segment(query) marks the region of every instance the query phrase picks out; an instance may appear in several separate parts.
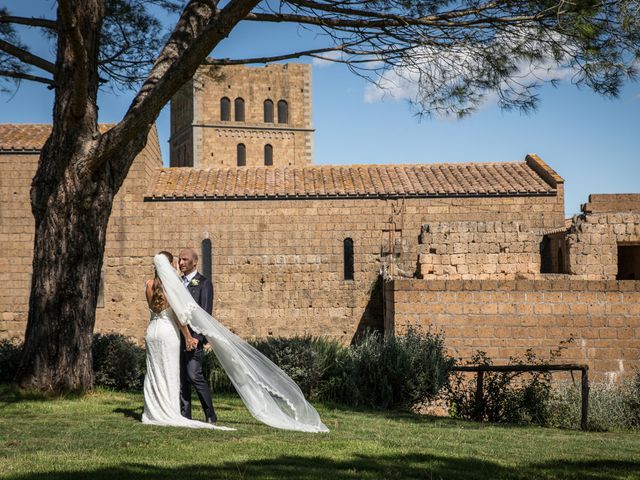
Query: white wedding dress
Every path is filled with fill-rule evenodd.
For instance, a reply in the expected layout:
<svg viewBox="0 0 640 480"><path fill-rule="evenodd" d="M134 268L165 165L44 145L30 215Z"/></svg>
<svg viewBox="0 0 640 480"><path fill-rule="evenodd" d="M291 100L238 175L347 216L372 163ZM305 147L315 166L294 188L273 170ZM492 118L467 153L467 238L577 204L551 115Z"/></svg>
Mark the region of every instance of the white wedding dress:
<svg viewBox="0 0 640 480"><path fill-rule="evenodd" d="M226 372L248 410L257 420L276 428L308 432L329 432L314 407L307 402L299 387L281 369L253 347L228 330L204 310L198 306L182 283L166 256L159 254L154 257L154 264L170 306L181 324L188 325L195 331L205 335L222 367ZM172 397L155 391L162 382L151 378L166 374L163 370L171 368L171 375L179 376L179 347L167 346L158 347L157 343L151 347L159 352L148 353L147 361L151 364L148 368L157 370L150 379L150 405L154 410L151 414L160 416L162 423L181 421L180 426L192 426L184 423L187 419L176 418L179 414L179 404L178 395L179 382L171 382ZM178 342L177 328L172 322L172 341ZM164 409L175 409L175 414L165 417ZM171 406L163 406L162 410L155 403L169 402ZM168 317L169 313L165 311L158 315L158 318ZM147 420L156 420L155 416L148 416ZM147 384L145 379L145 399L147 394ZM145 415L147 411L147 404L145 400ZM154 343L156 339L152 338L150 343Z"/></svg>
<svg viewBox="0 0 640 480"><path fill-rule="evenodd" d="M146 360L147 371L144 382L144 409L141 421L146 424L194 428L205 428L223 430L235 430L230 428L187 419L181 415L180 404L180 333L176 323L175 315L170 307L158 313L151 311L151 315L145 338L147 355Z"/></svg>

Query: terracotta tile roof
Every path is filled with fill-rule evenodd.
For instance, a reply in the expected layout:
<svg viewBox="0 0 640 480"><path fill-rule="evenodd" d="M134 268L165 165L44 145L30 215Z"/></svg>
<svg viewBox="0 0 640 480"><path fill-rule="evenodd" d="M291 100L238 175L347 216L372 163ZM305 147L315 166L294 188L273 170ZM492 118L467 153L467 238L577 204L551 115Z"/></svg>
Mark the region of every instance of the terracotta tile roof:
<svg viewBox="0 0 640 480"><path fill-rule="evenodd" d="M51 124L0 124L0 152L39 152L48 138L51 131ZM113 126L113 124L99 124L100 132L105 132Z"/></svg>
<svg viewBox="0 0 640 480"><path fill-rule="evenodd" d="M247 198L263 199L268 198L324 198L387 197L468 196L481 195L555 195L556 189L548 184L536 171L524 162L508 163L424 164L396 165L313 166L292 168L260 167L224 168L201 170L190 168L167 168L159 169L147 195L148 200L205 199L217 200Z"/></svg>
<svg viewBox="0 0 640 480"><path fill-rule="evenodd" d="M51 124L0 124L0 151L19 152L37 152L41 150L51 131Z"/></svg>

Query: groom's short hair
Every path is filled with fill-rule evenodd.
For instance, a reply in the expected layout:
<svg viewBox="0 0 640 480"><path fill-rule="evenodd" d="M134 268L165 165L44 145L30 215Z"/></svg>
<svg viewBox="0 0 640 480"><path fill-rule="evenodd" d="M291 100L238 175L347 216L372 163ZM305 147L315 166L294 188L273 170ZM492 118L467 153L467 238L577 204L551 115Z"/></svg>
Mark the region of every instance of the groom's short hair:
<svg viewBox="0 0 640 480"><path fill-rule="evenodd" d="M195 263L199 262L198 261L198 255L194 248L186 248L182 250L185 251L189 252L191 256Z"/></svg>

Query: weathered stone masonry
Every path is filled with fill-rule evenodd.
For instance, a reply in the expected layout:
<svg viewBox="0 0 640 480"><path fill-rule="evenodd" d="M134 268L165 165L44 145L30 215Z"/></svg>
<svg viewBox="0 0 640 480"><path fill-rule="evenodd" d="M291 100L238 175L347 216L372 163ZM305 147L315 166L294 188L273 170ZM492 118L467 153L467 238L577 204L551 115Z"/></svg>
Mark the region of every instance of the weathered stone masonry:
<svg viewBox="0 0 640 480"><path fill-rule="evenodd" d="M171 165L178 168L163 168L155 130L135 162L114 203L109 225L96 328L100 331L118 331L142 341L148 318L142 282L153 274L152 256L161 249L202 248L201 270L210 266L215 290L214 314L242 337L323 335L349 342L367 326L393 334L413 329L442 329L452 354L466 358L481 348L500 363L530 347L543 354L571 335L577 340L562 358L588 363L598 377L619 378L639 364L640 313L638 309L640 268L640 195L592 195L578 218L564 220L564 180L536 155L528 155L524 162L476 164L311 166L313 155L310 66L276 65L264 68L233 67L222 73L204 66L172 101ZM34 225L29 204L29 188L40 150L51 128L45 125L0 125L0 285L0 338L22 338L27 316ZM353 241L354 280L345 279L345 243ZM245 147L246 167L236 168L238 143ZM278 122L277 103L287 102L287 122ZM221 98L229 98L229 120L221 120ZM265 121L264 101L273 101L273 121ZM273 166L264 166L266 144L273 146ZM234 118L239 97L244 105L244 121Z"/></svg>

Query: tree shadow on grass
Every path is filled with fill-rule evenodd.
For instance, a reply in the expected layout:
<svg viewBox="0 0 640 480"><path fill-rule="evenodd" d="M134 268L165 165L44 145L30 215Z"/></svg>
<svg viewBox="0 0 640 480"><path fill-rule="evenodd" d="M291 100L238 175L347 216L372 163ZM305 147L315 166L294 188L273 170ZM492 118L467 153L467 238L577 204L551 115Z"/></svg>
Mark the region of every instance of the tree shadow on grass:
<svg viewBox="0 0 640 480"><path fill-rule="evenodd" d="M120 413L124 415L126 417L131 418L137 421L141 421L142 419L142 412L124 408L117 408L112 411L115 413Z"/></svg>
<svg viewBox="0 0 640 480"><path fill-rule="evenodd" d="M507 428L511 427L516 428L531 428L531 425L502 424L483 422L475 422L463 419L447 416L440 416L415 413L408 410L398 409L386 409L374 408L366 406L351 406L330 402L322 402L327 412L336 411L343 412L348 414L355 413L374 416L377 418L383 418L395 421L409 423L413 425L420 424L432 424L437 423L441 425L447 425L452 426L463 425L467 429L482 429L488 426L498 426Z"/></svg>
<svg viewBox="0 0 640 480"><path fill-rule="evenodd" d="M16 384L0 384L0 408L16 403L24 401L43 401L41 402L53 401L63 399L73 399L82 398L83 394L74 392L52 393L47 393L36 390L21 389Z"/></svg>
<svg viewBox="0 0 640 480"><path fill-rule="evenodd" d="M322 480L397 479L443 479L466 480L500 479L511 480L548 479L612 480L632 478L640 469L640 462L615 460L573 461L557 461L509 466L503 466L493 462L474 458L456 458L416 453L402 455L384 456L357 455L347 459L334 459L319 457L283 456L238 462L226 462L219 465L198 464L178 467L160 467L145 463L128 464L78 471L70 470L11 476L5 477L12 480L78 480L88 478L99 480L139 479L148 480L186 478L199 480L232 479L267 479L290 478L305 480Z"/></svg>
<svg viewBox="0 0 640 480"><path fill-rule="evenodd" d="M333 411L348 413L356 412L363 415L370 415L380 418L401 422L409 423L413 425L420 424L438 424L442 426L452 426L450 427L462 426L467 430L480 430L485 428L494 427L517 430L520 429L543 428L551 428L555 430L572 431L580 431L579 424L574 427L559 427L546 425L490 422L486 421L480 422L456 417L433 415L412 412L408 410L398 409L386 409L374 408L366 406L353 406L325 401L321 403L329 413Z"/></svg>

